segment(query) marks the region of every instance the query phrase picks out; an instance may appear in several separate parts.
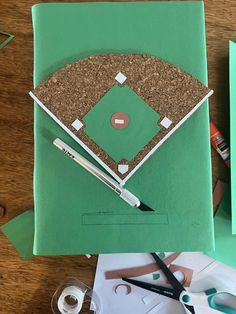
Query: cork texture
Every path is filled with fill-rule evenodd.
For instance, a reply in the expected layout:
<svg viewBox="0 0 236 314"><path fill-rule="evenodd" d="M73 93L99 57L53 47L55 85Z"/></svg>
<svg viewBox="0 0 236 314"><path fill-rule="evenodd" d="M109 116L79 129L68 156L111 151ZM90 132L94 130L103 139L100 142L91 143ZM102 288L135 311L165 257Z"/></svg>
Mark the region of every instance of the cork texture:
<svg viewBox="0 0 236 314"><path fill-rule="evenodd" d="M51 111L51 113L57 118L77 137L81 140L114 172L123 180L168 133L200 102L210 93L209 89L196 79L179 68L153 56L140 54L104 54L89 57L67 65L55 73L31 92ZM123 85L127 85L161 116L157 123L161 129L139 152L133 159L128 162L124 160L117 163L100 147L91 139L86 135L83 128L76 131L72 124L76 118L82 121L84 116L88 113L113 85L121 85L114 79L119 72L123 73L127 78ZM118 168L118 163L129 164L129 170L124 174L119 173ZM173 122L166 130L160 123L165 116Z"/></svg>

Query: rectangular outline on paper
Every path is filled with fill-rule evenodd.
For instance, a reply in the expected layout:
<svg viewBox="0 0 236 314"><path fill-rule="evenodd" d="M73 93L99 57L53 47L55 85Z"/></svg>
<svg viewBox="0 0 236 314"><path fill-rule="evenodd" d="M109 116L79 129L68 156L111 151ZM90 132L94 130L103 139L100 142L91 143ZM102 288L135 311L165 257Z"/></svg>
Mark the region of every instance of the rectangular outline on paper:
<svg viewBox="0 0 236 314"><path fill-rule="evenodd" d="M167 225L169 223L168 218L168 214L161 213L159 214L148 214L146 213L142 215L138 214L123 214L103 213L87 213L82 215L82 225L142 225L163 224Z"/></svg>

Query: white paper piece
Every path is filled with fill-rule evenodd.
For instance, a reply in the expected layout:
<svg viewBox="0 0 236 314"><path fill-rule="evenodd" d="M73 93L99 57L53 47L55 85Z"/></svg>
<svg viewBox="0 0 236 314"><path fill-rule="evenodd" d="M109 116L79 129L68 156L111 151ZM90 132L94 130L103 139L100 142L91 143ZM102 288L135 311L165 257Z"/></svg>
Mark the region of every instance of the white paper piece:
<svg viewBox="0 0 236 314"><path fill-rule="evenodd" d="M122 126L125 122L124 119L115 119L115 124L122 124Z"/></svg>
<svg viewBox="0 0 236 314"><path fill-rule="evenodd" d="M164 117L162 121L159 123L167 129L168 127L169 129L169 127L172 123L172 122L169 118L165 117Z"/></svg>
<svg viewBox="0 0 236 314"><path fill-rule="evenodd" d="M157 297L157 295L153 294L149 294L145 296L142 298L143 303L147 305L153 302ZM158 302L157 299L156 302Z"/></svg>
<svg viewBox="0 0 236 314"><path fill-rule="evenodd" d="M83 127L83 123L78 119L76 119L72 124L72 125L77 131Z"/></svg>
<svg viewBox="0 0 236 314"><path fill-rule="evenodd" d="M105 280L105 272L111 270L126 268L137 266L142 266L148 264L153 263L153 259L150 254L103 254L99 255L94 285L94 291L100 296L103 309L103 314L147 314L145 313L154 314L154 308L156 313L167 314L184 314L185 312L181 303L148 291L138 287L131 285L132 290L129 295L119 295L115 294L114 289L118 284L126 283L120 279ZM187 267L193 269L193 282L195 282L195 277L198 284L198 289L204 286L204 276L215 269L219 263L204 254L196 252L192 253L188 253L181 253L173 263L173 264ZM144 276L136 277L135 279L143 281L150 282L155 284L168 286L165 276L160 271L160 279L156 280L152 280L152 274L148 274ZM195 314L212 314L217 312L215 311L209 308L210 309L197 309ZM203 277L203 281L200 280L200 286L198 278L201 273ZM205 290L211 287L208 282L208 286Z"/></svg>
<svg viewBox="0 0 236 314"><path fill-rule="evenodd" d="M176 278L179 282L183 282L185 278L184 273L180 271L177 271L173 273Z"/></svg>
<svg viewBox="0 0 236 314"><path fill-rule="evenodd" d="M154 307L152 309L145 313L148 314L154 314L158 313L161 308L162 308L162 304L160 303L156 305L154 305Z"/></svg>
<svg viewBox="0 0 236 314"><path fill-rule="evenodd" d="M129 167L128 165L118 165L118 171L122 174L126 173L128 171Z"/></svg>
<svg viewBox="0 0 236 314"><path fill-rule="evenodd" d="M126 81L127 77L122 73L120 72L116 75L115 80L121 84L122 84Z"/></svg>

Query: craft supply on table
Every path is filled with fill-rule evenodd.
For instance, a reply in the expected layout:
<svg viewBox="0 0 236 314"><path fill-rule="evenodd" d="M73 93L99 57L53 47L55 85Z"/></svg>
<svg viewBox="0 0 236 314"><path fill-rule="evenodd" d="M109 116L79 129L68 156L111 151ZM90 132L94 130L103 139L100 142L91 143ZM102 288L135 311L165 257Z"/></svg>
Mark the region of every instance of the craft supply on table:
<svg viewBox="0 0 236 314"><path fill-rule="evenodd" d="M130 192L119 185L119 183L114 180L114 179L110 177L101 170L95 166L81 155L61 140L56 138L53 142L53 144L76 162L79 164L98 179L106 185L112 190L116 193L126 202L131 206L137 208L138 208L142 211L153 211L153 210L143 203L135 196Z"/></svg>
<svg viewBox="0 0 236 314"><path fill-rule="evenodd" d="M214 243L213 233L212 200L208 120L209 113L207 104L202 106L133 174L124 187L156 211L148 213L134 209L93 176L67 158L52 145L54 138L60 138L79 153L101 169L100 165L39 106L35 102L35 164L34 168L35 226L34 255L53 255L124 252L149 252L157 249L162 250L175 251L212 250ZM161 83L153 68L140 62L146 72L151 72L153 77L144 76L135 62L143 56L148 56L147 64L157 59L165 61L157 64L164 66L175 65L171 68L179 79L178 67L206 86L207 76L204 13L204 2L155 2L123 2L38 4L32 8L34 35L34 89L56 72L61 75L58 85L72 79L73 91L77 81L74 75L80 73L87 91L82 98L84 104L88 102L87 124L77 116L77 110L80 104L76 93L62 98L58 97L62 104L58 109L66 107L66 112L71 109L71 119L67 124L74 134L79 134L85 131L93 137L98 134L89 128L88 122L96 115L96 122L100 125L107 107L105 95L107 90L114 86L110 97L124 89L123 95L129 99L137 94L141 99L136 82L140 82L140 92L148 95L150 86L154 87L153 94L161 93L163 101L160 105L166 107L166 102L170 103L171 113L173 103L164 92L164 87L156 90L154 82ZM112 133L127 132L132 125L132 109L128 112L122 109L111 113L106 120ZM113 53L124 60L131 60L135 51L134 66L137 72L132 72L132 66L121 63L124 68L116 69L114 75L106 75L103 68L88 60L111 60ZM158 131L156 115L148 100L144 99L145 104L141 101L141 108L151 114L156 124L149 128L149 121L139 114L140 125L136 123L132 129L136 132L144 124L145 131ZM163 118L159 112L159 133L172 131L176 122L165 110ZM123 160L117 166L118 175L127 175L127 162ZM192 101L194 93L187 86L185 95L179 95ZM102 138L101 145L106 145L105 140L112 138L108 132ZM76 71L75 64L79 66L84 62L85 68L82 72ZM136 149L139 142L138 137L131 146ZM115 126L111 125L114 113L123 113L114 117ZM102 97L101 110L95 111ZM185 110L186 102L182 102L179 107ZM151 134L147 133L144 140L148 140ZM65 207L68 214L65 224ZM128 144L125 153L130 153ZM80 83L76 86L80 94ZM174 79L171 84L179 84ZM176 101L176 93L171 93ZM73 102L71 97L75 97L77 101ZM63 44L57 37L63 38ZM74 64L67 68L65 64ZM71 69L73 75L67 75ZM93 74L96 80L90 79ZM112 142L113 148L117 144ZM109 74L111 69L108 63ZM91 11L93 16L91 24Z"/></svg>
<svg viewBox="0 0 236 314"><path fill-rule="evenodd" d="M11 242L14 246L18 252L22 259L29 259L33 257L33 253L34 231L34 210L30 209L19 215L14 218L5 224L0 228L1 230Z"/></svg>
<svg viewBox="0 0 236 314"><path fill-rule="evenodd" d="M1 38L1 34L4 38L4 39L2 42L0 38L0 48L0 49L6 46L14 37L15 36L11 34L6 32L1 32L0 30L0 36Z"/></svg>
<svg viewBox="0 0 236 314"><path fill-rule="evenodd" d="M236 162L234 161L236 156L236 143L235 139L236 127L235 121L236 117L236 90L235 86L236 78L236 43L229 41L229 63L230 107L230 152L226 149L227 154L226 155L230 153L230 165L231 181L227 187L214 218L215 240L215 250L205 253L232 267L236 268L236 250L234 249L236 245L236 175L235 168ZM221 195L224 188L220 182L219 191ZM218 133L216 129L214 133Z"/></svg>
<svg viewBox="0 0 236 314"><path fill-rule="evenodd" d="M211 143L212 145L219 154L224 161L227 166L230 167L230 150L229 146L224 138L213 122L210 122L210 133Z"/></svg>
<svg viewBox="0 0 236 314"><path fill-rule="evenodd" d="M124 277L135 277L140 276L153 272L157 271L161 268L157 265L158 264L153 262L153 263L143 266L135 267L124 269L118 269L104 272L106 273L104 274L106 279L118 279ZM163 262L167 265L171 264L181 253L177 252L170 255L163 259Z"/></svg>
<svg viewBox="0 0 236 314"><path fill-rule="evenodd" d="M183 302L178 302L170 297L166 298L159 294L145 289L140 289L140 285L134 285L132 280L125 282L120 279L121 275L127 273L127 269L137 269L143 267L153 261L150 254L104 254L99 256L94 285L93 289L97 292L104 306L103 314L128 314L132 313L141 314L158 314L168 314L172 313L179 314L184 314ZM182 252L170 265L167 271L174 274L174 280L177 286L183 290L182 294L187 293L194 301L194 311L189 313L204 314L211 314L216 313L213 308L219 309L226 313L236 314L236 300L235 295L236 289L235 285L236 275L236 270L229 267L201 253ZM172 282L163 272L163 269L149 273L143 274L134 279L149 287L160 288L166 292L170 296L173 292L170 286ZM106 279L104 274L113 272L114 268L119 276L117 279ZM152 274L161 274L157 281ZM173 255L173 253L166 253L167 257ZM225 292L231 292L231 295L226 295ZM226 306L230 309L230 311L226 311ZM188 278L191 270L192 276ZM156 268L160 268L159 262ZM190 284L187 283L190 278ZM225 306L223 309L220 305Z"/></svg>
<svg viewBox="0 0 236 314"><path fill-rule="evenodd" d="M175 302L169 299L131 285L122 281L121 277L124 276L132 277L139 280L144 280L153 284L168 285L158 265L153 260L150 254L130 254L103 254L99 255L94 285L93 289L96 291L104 305L103 314L128 314L133 313L138 314L155 313L168 314L173 313L178 314L182 314L183 310L181 304ZM163 261L174 270L174 274L186 288L189 282L191 287L195 277L204 270L211 269L216 262L211 258L200 253L165 253ZM200 291L206 287L200 287ZM182 272L182 277L178 275ZM130 286L124 286L125 283ZM201 314L207 314L202 311ZM153 274L155 278L159 277L158 279L154 279ZM163 256L163 254L157 254Z"/></svg>
<svg viewBox="0 0 236 314"><path fill-rule="evenodd" d="M179 301L184 307L186 313L191 314L195 314L195 308L210 308L226 313L231 314L236 313L236 309L235 309L224 304L218 304L215 299L219 296L225 294L229 295L236 298L236 291L225 291L220 288L210 287L206 291L194 293L187 291L174 275L170 269L166 265L159 257L156 253L151 253L152 257L165 275L172 287L171 289L167 287L145 282L127 278L121 278L126 282L147 290Z"/></svg>
<svg viewBox="0 0 236 314"><path fill-rule="evenodd" d="M75 278L66 278L60 285L57 289L52 298L51 305L52 312L55 314L66 314L91 313L102 314L102 310L99 297L98 298L97 294L84 284Z"/></svg>

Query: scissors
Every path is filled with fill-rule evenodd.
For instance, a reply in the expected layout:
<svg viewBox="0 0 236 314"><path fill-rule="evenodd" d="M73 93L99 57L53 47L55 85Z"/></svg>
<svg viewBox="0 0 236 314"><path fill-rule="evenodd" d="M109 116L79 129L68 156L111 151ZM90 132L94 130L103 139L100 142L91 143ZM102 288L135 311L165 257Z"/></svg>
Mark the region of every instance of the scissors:
<svg viewBox="0 0 236 314"><path fill-rule="evenodd" d="M127 278L121 278L126 282L145 289L162 295L173 299L179 301L183 306L187 314L195 314L194 308L200 307L203 308L210 308L229 314L236 314L236 309L225 305L217 304L215 297L224 294L231 296L236 297L235 292L226 291L222 291L221 289L212 288L202 292L195 293L186 291L182 284L178 281L174 275L156 253L150 253L159 267L165 275L169 282L173 288L169 288L153 284Z"/></svg>

